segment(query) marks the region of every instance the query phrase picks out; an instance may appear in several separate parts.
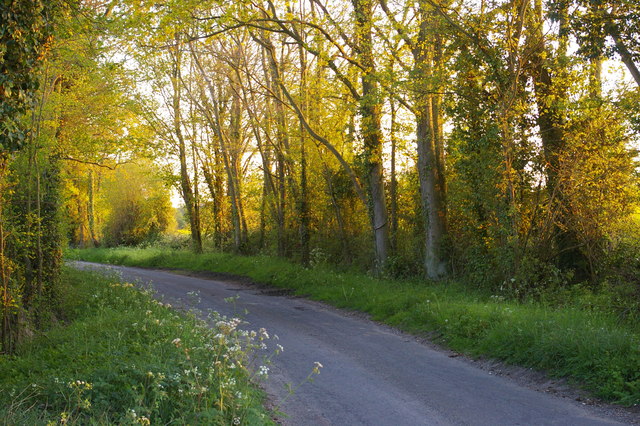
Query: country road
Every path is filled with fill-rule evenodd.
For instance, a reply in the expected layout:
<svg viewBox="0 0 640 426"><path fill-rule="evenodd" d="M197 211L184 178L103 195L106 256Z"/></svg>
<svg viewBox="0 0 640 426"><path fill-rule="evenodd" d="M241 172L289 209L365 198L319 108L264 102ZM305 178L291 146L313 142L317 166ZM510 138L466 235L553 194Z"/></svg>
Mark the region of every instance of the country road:
<svg viewBox="0 0 640 426"><path fill-rule="evenodd" d="M201 301L194 306L203 310L212 309L230 317L247 309L248 314L244 316L253 330L264 326L271 335L277 334L285 351L274 358L265 388L275 406L287 396L286 383L296 385L304 381L318 360L324 367L314 381L303 385L278 408L288 416L277 419L285 425L587 425L619 424L635 420L632 416L616 409L586 406L572 398L563 398L536 391L477 367L468 361L449 356L446 352L421 343L416 339L370 321L305 299L277 295L238 281L208 279L163 271L73 262L73 266L84 269L106 269L119 271L126 280L150 283L160 296L172 303L181 300L183 304L196 303L187 293L198 292ZM223 299L239 295L236 303L227 303Z"/></svg>

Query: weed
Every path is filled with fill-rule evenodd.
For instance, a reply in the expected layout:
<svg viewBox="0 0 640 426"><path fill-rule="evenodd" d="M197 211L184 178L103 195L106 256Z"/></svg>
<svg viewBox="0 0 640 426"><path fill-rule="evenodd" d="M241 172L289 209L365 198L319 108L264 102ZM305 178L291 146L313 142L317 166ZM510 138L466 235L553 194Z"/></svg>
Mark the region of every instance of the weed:
<svg viewBox="0 0 640 426"><path fill-rule="evenodd" d="M266 330L255 332L238 329L241 320L211 313L206 320L199 319L192 313L179 314L168 305L154 299L149 291L141 291L130 283L122 283L99 274L67 270L64 277L76 291L71 293L77 300L67 302L69 306L76 306L69 324L52 328L46 334L23 345L16 356L3 358L0 363L0 387L7 392L0 392L0 415L8 424L169 424L270 424L269 416L262 406L263 394L253 384L261 377L256 374L268 359L257 355L263 348L268 337Z"/></svg>

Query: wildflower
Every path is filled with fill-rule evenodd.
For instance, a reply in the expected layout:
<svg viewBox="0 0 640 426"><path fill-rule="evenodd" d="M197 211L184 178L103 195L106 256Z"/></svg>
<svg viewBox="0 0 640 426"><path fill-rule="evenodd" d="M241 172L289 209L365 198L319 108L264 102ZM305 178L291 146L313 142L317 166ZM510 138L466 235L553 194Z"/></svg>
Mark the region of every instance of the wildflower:
<svg viewBox="0 0 640 426"><path fill-rule="evenodd" d="M175 338L171 343L175 345L175 346L179 348L181 345L181 339L179 338Z"/></svg>
<svg viewBox="0 0 640 426"><path fill-rule="evenodd" d="M268 367L264 366L260 366L259 370L258 375L266 377L268 375L269 369Z"/></svg>
<svg viewBox="0 0 640 426"><path fill-rule="evenodd" d="M233 425L240 425L241 423L241 421L239 417L234 417L233 420Z"/></svg>
<svg viewBox="0 0 640 426"><path fill-rule="evenodd" d="M72 389L77 389L81 391L88 390L92 389L92 384L81 380L77 380L68 383L68 387Z"/></svg>
<svg viewBox="0 0 640 426"><path fill-rule="evenodd" d="M284 349L282 345L278 344L276 346L279 353L284 351Z"/></svg>
<svg viewBox="0 0 640 426"><path fill-rule="evenodd" d="M261 337L261 338L268 339L269 339L269 335L265 328L260 328L259 332Z"/></svg>
<svg viewBox="0 0 640 426"><path fill-rule="evenodd" d="M314 367L312 371L313 374L320 374L320 369L324 367L323 366L320 362L315 361L317 362L314 362Z"/></svg>

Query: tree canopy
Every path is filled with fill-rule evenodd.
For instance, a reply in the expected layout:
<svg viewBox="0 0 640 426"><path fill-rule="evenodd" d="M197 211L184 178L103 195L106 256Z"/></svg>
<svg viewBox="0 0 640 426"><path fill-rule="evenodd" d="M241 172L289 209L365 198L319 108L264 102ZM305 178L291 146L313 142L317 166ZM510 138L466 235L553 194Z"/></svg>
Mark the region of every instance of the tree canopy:
<svg viewBox="0 0 640 426"><path fill-rule="evenodd" d="M432 280L452 276L519 298L579 283L595 286L637 274L637 253L638 188L636 159L640 128L640 76L636 2L529 0L480 2L467 0L262 0L78 1L64 7L52 0L2 2L0 85L2 187L4 240L0 240L3 277L5 336L21 310L29 310L36 299L50 300L61 245L147 244L172 227L169 187L181 198L191 249L273 254L311 265L320 260L395 276L419 275Z"/></svg>

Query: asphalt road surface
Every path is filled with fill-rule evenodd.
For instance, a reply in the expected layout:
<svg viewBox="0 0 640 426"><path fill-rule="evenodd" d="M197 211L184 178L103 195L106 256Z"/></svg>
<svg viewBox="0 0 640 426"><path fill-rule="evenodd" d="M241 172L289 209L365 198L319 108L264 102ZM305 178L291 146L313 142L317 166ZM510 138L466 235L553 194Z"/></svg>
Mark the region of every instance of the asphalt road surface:
<svg viewBox="0 0 640 426"><path fill-rule="evenodd" d="M277 420L286 425L579 425L619 424L634 419L605 409L586 406L570 398L562 398L533 390L505 377L499 377L462 359L450 357L446 352L421 343L416 339L370 321L315 302L274 294L263 289L236 281L208 279L163 271L127 267L103 266L82 262L74 262L75 266L83 269L106 268L119 271L126 280L150 283L166 301L205 310L212 309L230 317L246 309L249 313L243 316L251 329L266 328L271 335L277 334L284 351L274 358L265 388L273 405L287 415ZM324 366L312 383L305 383L288 399L286 384L296 385L304 381L313 368L315 361ZM188 296L189 292L199 292L200 303ZM236 303L228 303L223 299L239 295Z"/></svg>

